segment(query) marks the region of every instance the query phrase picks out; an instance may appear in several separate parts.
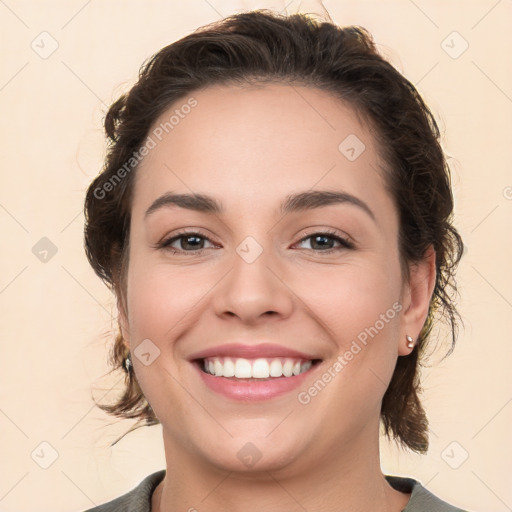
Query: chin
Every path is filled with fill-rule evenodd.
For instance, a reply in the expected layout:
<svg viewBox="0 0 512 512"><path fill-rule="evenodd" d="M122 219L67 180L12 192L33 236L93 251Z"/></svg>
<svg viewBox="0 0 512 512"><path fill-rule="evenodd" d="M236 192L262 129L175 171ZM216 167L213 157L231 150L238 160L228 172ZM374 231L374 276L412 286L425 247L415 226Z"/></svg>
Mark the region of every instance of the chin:
<svg viewBox="0 0 512 512"><path fill-rule="evenodd" d="M216 444L212 451L203 452L203 457L220 470L233 472L245 476L253 478L261 472L263 480L269 478L268 472L281 472L289 468L291 464L299 458L301 451L300 435L297 439L288 433L283 439L276 440L263 436L253 436L247 435L231 438L222 444Z"/></svg>

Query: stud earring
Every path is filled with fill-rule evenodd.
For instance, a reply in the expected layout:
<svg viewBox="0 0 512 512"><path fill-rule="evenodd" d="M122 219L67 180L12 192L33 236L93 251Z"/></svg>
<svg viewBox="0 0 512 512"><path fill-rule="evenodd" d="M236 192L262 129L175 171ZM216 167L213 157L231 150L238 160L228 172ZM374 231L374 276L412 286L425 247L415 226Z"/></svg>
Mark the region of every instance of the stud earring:
<svg viewBox="0 0 512 512"><path fill-rule="evenodd" d="M407 335L406 334L407 346L409 348L413 348L415 344L413 338L411 336Z"/></svg>
<svg viewBox="0 0 512 512"><path fill-rule="evenodd" d="M129 353L123 361L123 367L127 373L129 373L131 372L133 367L130 355Z"/></svg>

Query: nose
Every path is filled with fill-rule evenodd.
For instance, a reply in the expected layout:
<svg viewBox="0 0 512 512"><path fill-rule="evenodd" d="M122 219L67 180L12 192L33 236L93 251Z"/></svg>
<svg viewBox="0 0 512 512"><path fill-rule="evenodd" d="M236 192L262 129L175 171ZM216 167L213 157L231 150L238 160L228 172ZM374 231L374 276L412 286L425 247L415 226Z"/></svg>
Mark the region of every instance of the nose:
<svg viewBox="0 0 512 512"><path fill-rule="evenodd" d="M243 324L256 325L261 322L268 322L271 316L279 321L290 316L294 306L294 295L289 283L286 283L286 277L280 266L276 263L275 259L271 258L264 251L255 261L249 262L237 254L233 259L233 265L231 269L218 285L213 302L215 313L220 317L236 319Z"/></svg>

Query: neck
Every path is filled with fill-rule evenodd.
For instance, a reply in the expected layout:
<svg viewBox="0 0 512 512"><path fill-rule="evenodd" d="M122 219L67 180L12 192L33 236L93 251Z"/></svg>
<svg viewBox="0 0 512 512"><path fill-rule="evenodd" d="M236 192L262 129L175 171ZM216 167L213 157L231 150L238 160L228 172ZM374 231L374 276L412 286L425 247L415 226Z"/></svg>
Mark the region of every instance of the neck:
<svg viewBox="0 0 512 512"><path fill-rule="evenodd" d="M303 456L287 467L276 470L243 472L224 471L205 462L194 458L189 453L165 443L167 468L166 475L153 494L151 512L174 512L179 510L209 512L224 510L231 512L253 512L264 510L270 512L280 512L284 510L291 512L334 510L338 512L366 512L371 509L383 512L402 512L411 495L396 491L387 482L380 468L378 436L361 435L336 450L319 450L331 456L320 459L312 454L307 461ZM377 439L369 443L368 439Z"/></svg>

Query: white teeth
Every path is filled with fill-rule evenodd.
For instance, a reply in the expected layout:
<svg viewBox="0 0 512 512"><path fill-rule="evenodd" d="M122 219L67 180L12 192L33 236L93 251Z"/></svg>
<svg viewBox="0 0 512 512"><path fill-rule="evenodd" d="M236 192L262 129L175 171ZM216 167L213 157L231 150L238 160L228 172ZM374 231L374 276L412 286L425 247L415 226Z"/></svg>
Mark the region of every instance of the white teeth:
<svg viewBox="0 0 512 512"><path fill-rule="evenodd" d="M235 377L238 378L251 378L252 374L251 364L249 360L243 359L237 359L235 365Z"/></svg>
<svg viewBox="0 0 512 512"><path fill-rule="evenodd" d="M214 360L214 372L209 372L216 375L222 373L223 369L223 367L222 363L218 360Z"/></svg>
<svg viewBox="0 0 512 512"><path fill-rule="evenodd" d="M235 376L235 365L231 359L229 358L225 358L224 361L223 367L221 366L219 373L215 373L216 376L233 377Z"/></svg>
<svg viewBox="0 0 512 512"><path fill-rule="evenodd" d="M228 357L212 357L204 360L203 365L204 371L217 377L227 377L263 379L271 377L289 377L301 374L309 370L312 365L312 361L307 361L298 359L280 358L265 359L267 358L250 359L236 358L233 362L233 359Z"/></svg>
<svg viewBox="0 0 512 512"><path fill-rule="evenodd" d="M302 363L300 371L300 373L303 373L311 368L312 364L312 361L308 361L304 363Z"/></svg>
<svg viewBox="0 0 512 512"><path fill-rule="evenodd" d="M253 362L252 368L252 378L268 378L270 374L270 365L266 359L258 359Z"/></svg>
<svg viewBox="0 0 512 512"><path fill-rule="evenodd" d="M283 374L283 366L280 360L275 359L271 361L269 373L271 377L281 377Z"/></svg>
<svg viewBox="0 0 512 512"><path fill-rule="evenodd" d="M293 361L287 359L283 365L283 375L286 377L291 377L293 373L293 365L294 365Z"/></svg>

